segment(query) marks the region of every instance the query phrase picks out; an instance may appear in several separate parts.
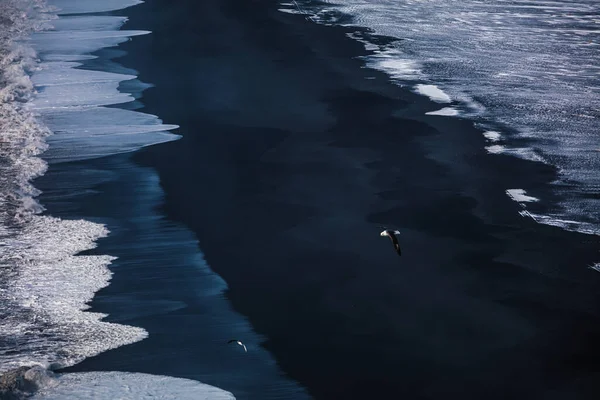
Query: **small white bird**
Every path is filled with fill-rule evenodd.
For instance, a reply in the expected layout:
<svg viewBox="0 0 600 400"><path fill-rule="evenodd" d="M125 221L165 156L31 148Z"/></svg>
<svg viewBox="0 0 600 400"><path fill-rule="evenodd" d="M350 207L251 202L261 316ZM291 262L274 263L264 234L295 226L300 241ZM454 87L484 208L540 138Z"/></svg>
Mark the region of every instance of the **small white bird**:
<svg viewBox="0 0 600 400"><path fill-rule="evenodd" d="M390 238L398 255L401 256L401 249L398 241L396 235L400 234L400 232L396 230L392 231L393 230L384 229L380 234L380 236L384 237L386 236Z"/></svg>
<svg viewBox="0 0 600 400"><path fill-rule="evenodd" d="M240 340L233 339L228 341L228 344L233 343L235 343L243 347L245 351L246 352L247 352L247 348L246 347Z"/></svg>

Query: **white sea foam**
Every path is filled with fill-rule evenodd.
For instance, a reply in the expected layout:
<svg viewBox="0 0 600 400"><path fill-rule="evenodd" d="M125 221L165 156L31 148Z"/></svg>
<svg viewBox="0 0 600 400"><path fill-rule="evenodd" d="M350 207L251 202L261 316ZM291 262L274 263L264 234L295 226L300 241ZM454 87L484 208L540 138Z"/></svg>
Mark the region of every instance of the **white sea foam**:
<svg viewBox="0 0 600 400"><path fill-rule="evenodd" d="M38 97L28 105L55 134L49 140L50 148L44 156L50 163L85 159L132 151L148 145L173 140L179 137L168 132L178 126L163 124L157 117L137 112L101 107L133 101L133 95L121 92L117 89L123 82L135 79L135 75L115 73L84 69L81 62L74 61L104 47L114 46L130 37L149 33L145 31L118 30L127 19L116 16L100 16L79 15L60 18L53 23L53 30L36 33L31 40L32 45L40 50L42 62L32 78L39 92ZM99 5L94 1L85 3L87 7L84 11L83 4L77 4L77 12L93 12ZM70 1L62 1L56 6L73 12ZM129 1L111 2L111 8L117 4L130 5ZM148 86L139 83L140 91Z"/></svg>
<svg viewBox="0 0 600 400"><path fill-rule="evenodd" d="M500 154L505 152L506 150L506 148L504 146L500 145L492 145L490 146L486 146L485 148L488 153L493 154Z"/></svg>
<svg viewBox="0 0 600 400"><path fill-rule="evenodd" d="M483 132L483 134L486 139L492 142L496 142L500 141L501 137L500 133L496 131L487 131Z"/></svg>
<svg viewBox="0 0 600 400"><path fill-rule="evenodd" d="M66 0L49 0L48 2L54 6L59 15L71 14L95 13L119 10L142 3L142 0L88 0L84 1Z"/></svg>
<svg viewBox="0 0 600 400"><path fill-rule="evenodd" d="M115 399L126 400L149 399L178 400L196 400L200 399L221 400L231 400L236 399L230 392L192 380L186 379L137 373L117 372L89 372L87 373L78 373L57 375L56 386L48 389L43 389L33 396L33 400L56 400Z"/></svg>
<svg viewBox="0 0 600 400"><path fill-rule="evenodd" d="M435 85L417 84L415 87L416 92L420 94L424 95L428 97L432 100L436 102L443 103L450 103L451 99L445 92Z"/></svg>
<svg viewBox="0 0 600 400"><path fill-rule="evenodd" d="M93 71L82 69L75 69L83 64L78 62L54 61L50 62L41 63L33 76L32 81L38 89L56 86L69 86L81 84L111 83L115 82L118 83L128 80L135 79L136 75L128 75L99 71ZM38 93L33 104L39 103L43 93ZM74 87L73 91L82 89ZM48 99L45 101L52 101L52 99ZM90 104L81 104L85 106Z"/></svg>
<svg viewBox="0 0 600 400"><path fill-rule="evenodd" d="M391 49L381 51L372 56L366 57L365 59L368 66L374 68L384 71L394 79L403 80L416 80L422 78L421 66L417 61L409 59L407 55L395 49Z"/></svg>
<svg viewBox="0 0 600 400"><path fill-rule="evenodd" d="M557 215L543 215L532 213L524 210L519 212L522 216L531 218L537 222L542 224L559 227L565 230L584 233L592 235L599 235L600 233L596 224L565 219Z"/></svg>
<svg viewBox="0 0 600 400"><path fill-rule="evenodd" d="M68 366L106 350L141 340L148 335L143 329L100 321L106 315L84 311L95 292L108 284L111 275L107 267L114 258L109 256L75 256L78 252L95 247L95 240L106 235L108 231L101 225L81 220L65 220L44 216L35 216L12 235L4 240L4 247L0 265L7 266L12 273L7 277L11 284L0 287L0 297L3 301L0 310L3 320L0 330L0 372L24 365L35 363L45 366Z"/></svg>
<svg viewBox="0 0 600 400"><path fill-rule="evenodd" d="M548 159L537 152L534 149L526 147L510 147L506 145L498 144L487 146L485 148L489 154L508 154L519 158L536 161L541 163L548 164L550 163Z"/></svg>
<svg viewBox="0 0 600 400"><path fill-rule="evenodd" d="M109 47L115 46L128 40L130 37L148 34L148 31L107 31L103 30L93 31L84 31L80 29L70 31L50 31L40 32L32 36L30 40L33 47L39 49L43 52L41 56L48 52L54 53L55 56L61 55L70 56L76 54L90 53L99 49Z"/></svg>
<svg viewBox="0 0 600 400"><path fill-rule="evenodd" d="M66 31L71 32L79 31L84 32L92 30L96 32L103 31L114 31L120 29L123 24L127 21L127 17L119 16L100 16L94 15L92 16L82 15L76 16L63 16L58 19L54 19L50 24L56 32Z"/></svg>
<svg viewBox="0 0 600 400"><path fill-rule="evenodd" d="M447 116L455 116L459 115L459 111L456 109L452 107L444 107L444 108L434 111L427 112L424 114L428 115Z"/></svg>
<svg viewBox="0 0 600 400"><path fill-rule="evenodd" d="M526 191L523 189L507 189L506 192L510 198L517 202L536 202L540 200L536 198L531 196L526 195Z"/></svg>
<svg viewBox="0 0 600 400"><path fill-rule="evenodd" d="M290 14L303 14L302 12L294 8L279 8L278 11Z"/></svg>
<svg viewBox="0 0 600 400"><path fill-rule="evenodd" d="M28 182L33 178L44 173L47 165L36 156L46 149L45 137L51 132L23 108L23 104L30 100L34 94L33 85L28 75L37 67L35 61L36 55L32 49L18 44L29 32L43 25L44 16L41 2L21 2L17 0L11 0L0 3L0 41L0 224L5 228L12 223L19 221L24 213L39 211L40 207L31 199L40 193ZM29 24L28 15L39 16L40 21L35 24Z"/></svg>
<svg viewBox="0 0 600 400"><path fill-rule="evenodd" d="M173 140L174 135L166 132L178 126L162 124L156 116L128 110L100 107L93 108L48 110L43 115L42 119L48 127L56 133L48 139L51 146L44 156L50 163L86 159L136 150L147 145Z"/></svg>

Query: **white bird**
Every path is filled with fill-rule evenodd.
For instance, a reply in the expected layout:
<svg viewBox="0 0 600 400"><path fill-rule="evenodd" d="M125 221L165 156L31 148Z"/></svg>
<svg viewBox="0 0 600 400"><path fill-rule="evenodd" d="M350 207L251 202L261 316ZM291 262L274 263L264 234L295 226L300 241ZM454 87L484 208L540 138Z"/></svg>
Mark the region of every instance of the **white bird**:
<svg viewBox="0 0 600 400"><path fill-rule="evenodd" d="M400 232L396 230L391 231L393 230L384 229L380 234L380 236L384 237L386 236L390 238L398 255L402 256L401 255L401 249L397 238L396 235L400 234Z"/></svg>
<svg viewBox="0 0 600 400"><path fill-rule="evenodd" d="M243 347L246 352L247 352L247 348L246 347L240 340L233 339L228 341L228 344L233 343L235 343Z"/></svg>

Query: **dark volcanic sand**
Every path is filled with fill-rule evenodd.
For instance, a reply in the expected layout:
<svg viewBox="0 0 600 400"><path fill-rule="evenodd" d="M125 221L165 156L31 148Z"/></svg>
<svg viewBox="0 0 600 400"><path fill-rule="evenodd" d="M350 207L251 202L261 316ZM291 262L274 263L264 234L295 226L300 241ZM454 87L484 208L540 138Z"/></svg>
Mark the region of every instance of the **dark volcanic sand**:
<svg viewBox="0 0 600 400"><path fill-rule="evenodd" d="M384 74L364 68L358 56L367 54L362 45L344 36L355 29L319 26L299 16L277 12L275 2L230 0L182 1L150 0L125 12L131 17L126 28L154 31L122 46L129 54L118 61L139 71L141 80L155 84L142 98L146 111L160 116L167 123L179 124L183 140L146 149L135 156L138 162L157 169L165 194L164 213L195 231L208 263L229 285L227 295L236 310L247 316L283 370L319 399L405 398L409 399L496 398L592 399L599 388L600 274L585 267L600 260L598 238L540 225L517 214L521 207L505 196L504 189L526 187L549 199L548 184L556 176L553 168L505 156L485 154L483 136L467 120L423 115L439 106L391 83ZM87 360L69 370L145 370L139 359L119 360L118 350ZM404 256L398 257L387 239L379 237L380 223L400 230ZM164 374L183 374L165 365ZM107 305L94 303L95 310L103 311ZM185 376L202 379L192 371Z"/></svg>

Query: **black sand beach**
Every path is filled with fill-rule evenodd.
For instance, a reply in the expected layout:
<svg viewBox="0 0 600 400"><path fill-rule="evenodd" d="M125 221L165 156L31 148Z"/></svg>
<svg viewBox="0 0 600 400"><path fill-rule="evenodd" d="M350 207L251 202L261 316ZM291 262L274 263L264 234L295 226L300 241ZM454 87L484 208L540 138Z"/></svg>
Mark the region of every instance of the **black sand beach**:
<svg viewBox="0 0 600 400"><path fill-rule="evenodd" d="M153 1L128 9L128 29L146 29L154 32L122 45L127 54L119 62L140 72L140 79L156 86L143 93L144 110L180 127L181 140L148 148L134 155L134 161L157 172L165 195L158 213L193 230L208 264L230 286L226 293L234 309L248 318L283 371L318 399L393 398L440 399L458 395L465 399L498 398L590 399L597 397L600 320L600 274L586 267L598 261L600 247L597 238L538 224L518 214L522 208L504 194L506 188L527 186L545 194L557 171L550 167L506 156L485 154L483 135L467 120L423 115L441 107L390 82L384 74L365 68L359 56L367 54L362 45L345 36L356 29L315 25L301 16L280 13L274 1ZM87 359L68 371L115 370L147 372L191 378L232 391L237 398L291 398L289 392L278 393L259 381L251 392L237 392L233 386L243 370L218 379L210 373L215 358L187 357L201 339L181 334L188 327L149 317L132 320L149 331L150 339ZM135 272L115 269L111 286L101 291L91 308L117 319L128 309L111 300L131 293ZM379 237L380 224L400 229L404 256L398 258L387 239ZM152 278L166 283L160 290L181 290L168 284L172 275L185 273L173 267ZM96 201L112 205L107 214L113 218L118 202L107 203L103 196L118 198L119 193L103 192ZM106 255L109 239L100 242L99 252ZM188 323L194 325L193 310L188 308ZM270 395L260 396L261 384ZM197 299L198 313L205 306Z"/></svg>

